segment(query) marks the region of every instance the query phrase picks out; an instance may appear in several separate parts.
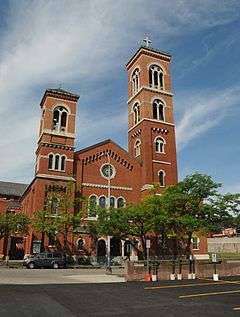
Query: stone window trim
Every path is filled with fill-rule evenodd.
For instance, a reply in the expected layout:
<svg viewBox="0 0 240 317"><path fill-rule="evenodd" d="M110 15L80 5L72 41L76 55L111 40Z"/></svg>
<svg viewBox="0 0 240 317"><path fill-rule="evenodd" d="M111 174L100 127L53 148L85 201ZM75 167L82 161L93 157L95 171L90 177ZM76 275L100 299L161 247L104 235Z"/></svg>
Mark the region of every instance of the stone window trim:
<svg viewBox="0 0 240 317"><path fill-rule="evenodd" d="M135 95L140 89L140 69L139 67L135 67L135 68L132 73L131 76L132 91L132 95Z"/></svg>
<svg viewBox="0 0 240 317"><path fill-rule="evenodd" d="M65 154L62 155L58 153L49 153L48 156L48 170L53 171L65 172L66 171L66 167L67 157Z"/></svg>
<svg viewBox="0 0 240 317"><path fill-rule="evenodd" d="M134 104L132 109L133 113L134 120L132 121L134 121L134 125L138 124L139 123L141 119L141 115L140 104L137 100Z"/></svg>
<svg viewBox="0 0 240 317"><path fill-rule="evenodd" d="M162 169L158 171L158 175L160 187L164 187L166 186L165 181L166 174L164 170L163 171Z"/></svg>
<svg viewBox="0 0 240 317"><path fill-rule="evenodd" d="M199 250L200 248L200 240L197 236L193 236L191 240L192 245L192 249L195 250Z"/></svg>
<svg viewBox="0 0 240 317"><path fill-rule="evenodd" d="M160 65L156 63L153 63L148 66L149 80L149 87L155 90L164 90L164 77L165 73L163 68L162 65Z"/></svg>
<svg viewBox="0 0 240 317"><path fill-rule="evenodd" d="M166 142L164 138L161 136L157 136L157 138L156 136L154 140L155 148L155 152L157 153L166 154L165 149Z"/></svg>
<svg viewBox="0 0 240 317"><path fill-rule="evenodd" d="M152 103L152 115L153 119L158 121L165 122L165 110L166 106L164 102L160 99L156 98L158 99L154 99Z"/></svg>
<svg viewBox="0 0 240 317"><path fill-rule="evenodd" d="M86 242L84 238L80 237L76 240L76 246L78 250L79 251L83 251L84 249L85 244L86 246ZM84 247L80 249L79 246L79 242L82 241L82 247Z"/></svg>
<svg viewBox="0 0 240 317"><path fill-rule="evenodd" d="M91 198L94 198L92 197L96 198L96 206L100 205L99 204L99 197L95 194L91 194L88 198L88 203L90 203ZM87 219L91 220L94 219L94 220L97 219L97 215L95 216L91 216L89 215L90 211L89 207L90 207L88 204L88 215Z"/></svg>
<svg viewBox="0 0 240 317"><path fill-rule="evenodd" d="M115 165L113 165L110 163L105 162L105 163L101 165L100 169L100 173L102 177L109 180L109 179L113 179L116 175L116 170L114 166ZM112 169L112 173L113 172L111 176L109 177L107 177L107 176L103 174L103 169L106 165L107 166L110 165Z"/></svg>
<svg viewBox="0 0 240 317"><path fill-rule="evenodd" d="M141 155L141 140L139 139L137 139L134 144L135 153L135 157L137 157Z"/></svg>
<svg viewBox="0 0 240 317"><path fill-rule="evenodd" d="M52 125L52 130L57 133L64 133L67 131L68 123L69 112L65 106L60 105L56 105L53 110Z"/></svg>

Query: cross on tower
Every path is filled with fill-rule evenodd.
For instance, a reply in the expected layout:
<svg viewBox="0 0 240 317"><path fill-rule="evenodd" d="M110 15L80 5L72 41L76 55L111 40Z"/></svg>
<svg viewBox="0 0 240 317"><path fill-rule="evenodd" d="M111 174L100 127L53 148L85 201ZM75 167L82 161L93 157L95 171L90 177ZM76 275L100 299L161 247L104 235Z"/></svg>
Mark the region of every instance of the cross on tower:
<svg viewBox="0 0 240 317"><path fill-rule="evenodd" d="M147 38L143 39L144 45L147 47L149 47L152 42L149 38L150 37L145 37Z"/></svg>

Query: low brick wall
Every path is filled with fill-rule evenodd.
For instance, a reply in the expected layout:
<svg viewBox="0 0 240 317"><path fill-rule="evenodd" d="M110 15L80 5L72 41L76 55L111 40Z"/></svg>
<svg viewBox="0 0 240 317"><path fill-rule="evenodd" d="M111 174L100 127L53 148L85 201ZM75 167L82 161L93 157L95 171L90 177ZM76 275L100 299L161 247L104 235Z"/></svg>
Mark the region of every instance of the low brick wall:
<svg viewBox="0 0 240 317"><path fill-rule="evenodd" d="M146 272L146 267L143 262L127 262L125 269L125 279L128 281L139 281L144 280L144 276ZM220 263L217 263L217 272L221 278L222 277L225 276L240 275L240 260L225 260ZM203 278L212 277L214 269L214 267L212 263L205 261L195 261L195 272L197 278ZM161 280L168 280L173 269L172 261L167 261L165 262L160 262L160 265L157 271L158 279ZM190 264L186 263L182 265L182 274L184 280L188 277L189 269L189 265ZM175 274L179 273L179 268L177 264L176 267Z"/></svg>

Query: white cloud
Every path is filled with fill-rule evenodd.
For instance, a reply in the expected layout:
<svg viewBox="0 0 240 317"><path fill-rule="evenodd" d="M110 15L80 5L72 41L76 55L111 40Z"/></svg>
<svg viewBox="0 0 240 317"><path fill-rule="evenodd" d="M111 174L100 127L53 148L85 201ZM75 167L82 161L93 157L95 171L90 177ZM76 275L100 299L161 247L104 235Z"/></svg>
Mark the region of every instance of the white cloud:
<svg viewBox="0 0 240 317"><path fill-rule="evenodd" d="M81 81L93 81L101 83L105 76L111 77L111 73L123 66L130 54L131 49L147 33L163 43L171 36L181 35L233 21L239 16L238 5L238 1L219 1L219 8L213 1L201 1L201 6L196 6L193 2L176 0L171 2L152 0L148 1L126 0L114 1L110 0L72 1L63 0L49 1L38 0L32 1L11 1L9 12L5 12L4 27L0 31L0 127L1 131L0 148L0 177L22 181L30 180L33 171L26 172L26 167L32 164L36 138L37 104L41 98L40 89L63 82L69 87L74 86L79 82L77 89L81 90ZM106 130L105 120L102 124L93 120L90 115L86 114L87 122L85 134L90 137L91 127L99 125L95 135L103 135ZM118 113L114 110L109 120L117 121ZM113 124L108 127L115 128Z"/></svg>
<svg viewBox="0 0 240 317"><path fill-rule="evenodd" d="M182 117L178 121L176 130L177 134L177 142L178 150L182 150L186 146L192 141L207 131L211 128L219 124L229 113L230 109L236 106L240 106L240 90L239 86L234 88L229 88L222 91L216 91L213 93L206 92L206 89L204 92L194 93L190 97L186 98L178 99L176 103L176 108L181 105L183 108L183 113Z"/></svg>

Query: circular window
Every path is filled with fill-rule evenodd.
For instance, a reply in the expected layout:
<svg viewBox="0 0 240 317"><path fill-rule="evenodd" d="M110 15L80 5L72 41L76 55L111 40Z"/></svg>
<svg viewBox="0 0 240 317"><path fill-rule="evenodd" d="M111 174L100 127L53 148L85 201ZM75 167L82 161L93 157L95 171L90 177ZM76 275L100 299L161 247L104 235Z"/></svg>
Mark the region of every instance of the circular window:
<svg viewBox="0 0 240 317"><path fill-rule="evenodd" d="M104 164L101 168L100 173L101 171L102 176L105 178L110 179L114 177L116 172L115 173L115 169L113 165L109 164Z"/></svg>

